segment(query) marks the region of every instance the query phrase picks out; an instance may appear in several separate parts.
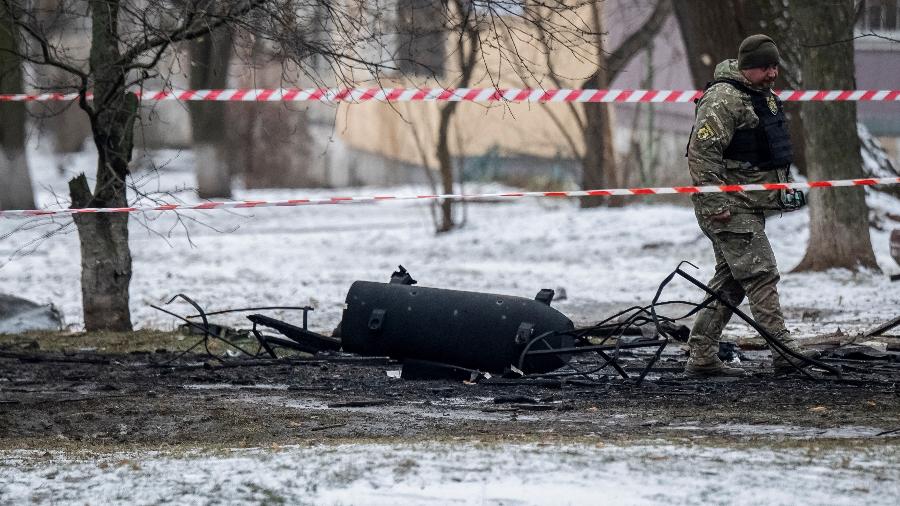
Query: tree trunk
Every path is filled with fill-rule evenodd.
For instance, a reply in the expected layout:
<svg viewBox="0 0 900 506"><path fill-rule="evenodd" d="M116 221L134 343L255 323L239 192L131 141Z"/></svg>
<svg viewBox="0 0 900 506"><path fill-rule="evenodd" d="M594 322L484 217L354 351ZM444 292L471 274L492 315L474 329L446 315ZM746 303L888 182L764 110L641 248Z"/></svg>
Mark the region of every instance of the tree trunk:
<svg viewBox="0 0 900 506"><path fill-rule="evenodd" d="M25 129L26 111L24 102L0 102L0 209L33 209L35 205L25 150ZM18 50L17 30L4 4L0 3L0 93L18 94L23 92L21 59L17 56Z"/></svg>
<svg viewBox="0 0 900 506"><path fill-rule="evenodd" d="M226 135L225 109L221 103L199 101L191 101L189 105L195 158L198 195L202 198L229 198L231 194L231 179L223 143ZM227 87L228 71L232 49L231 29L227 26L222 26L201 38L193 40L190 44L191 71L190 84L192 89L221 89Z"/></svg>
<svg viewBox="0 0 900 506"><path fill-rule="evenodd" d="M733 0L742 6L742 16L745 20L742 31L745 36L760 33L764 33L775 39L778 46L781 59L780 73L775 85L776 89L801 89L800 76L803 63L800 54L801 48L796 42L796 35L783 20L786 16L785 0ZM807 147L803 115L801 114L802 102L786 102L784 108L790 122L789 129L794 149L794 163L800 174L809 177L807 170Z"/></svg>
<svg viewBox="0 0 900 506"><path fill-rule="evenodd" d="M608 103L585 103L584 107L585 127L583 131L585 147L585 153L582 159L582 188L586 190L609 188L617 185L615 153L612 138L612 132ZM617 201L612 197L581 197L580 202L580 207L585 208L599 207L605 205L617 206L622 205L621 198Z"/></svg>
<svg viewBox="0 0 900 506"><path fill-rule="evenodd" d="M438 140L436 152L438 160L442 186L442 192L445 194L453 194L453 176L454 174L452 157L449 146L449 133L450 121L455 111L456 106L459 102L450 102L440 110L440 118L438 134ZM441 201L441 220L437 233L446 232L451 230L454 226L452 213L453 201L445 199Z"/></svg>
<svg viewBox="0 0 900 506"><path fill-rule="evenodd" d="M235 140L224 151L231 154L227 163L231 167L230 174L243 174L244 184L247 189L260 188L298 188L327 184L327 179L316 175L311 169L321 155L316 149L310 126L309 110L289 108L282 103L230 103L226 117L233 119L228 122L230 130L224 135ZM352 177L349 184L358 184Z"/></svg>
<svg viewBox="0 0 900 506"><path fill-rule="evenodd" d="M451 101L440 108L440 113L436 153L440 170L443 194L453 194L454 166L449 144L450 122L460 102L456 101ZM465 37L459 37L456 49L459 60L459 69L461 74L456 87L465 88L469 86L479 57L480 36L476 27L466 24L464 31ZM453 200L442 200L441 205L441 221L437 229L438 233L449 231L455 227L452 214ZM474 9L474 5L460 0L456 0L454 4L457 15L461 16L464 24L473 14L469 10Z"/></svg>
<svg viewBox="0 0 900 506"><path fill-rule="evenodd" d="M703 89L706 83L713 80L714 67L723 60L737 57L737 51L740 43L746 35L739 25L735 10L735 6L733 0L673 0L674 12L680 28L693 83L696 88Z"/></svg>
<svg viewBox="0 0 900 506"><path fill-rule="evenodd" d="M326 164L311 131L315 120L306 106L296 107L286 103L272 102L230 102L221 104L225 115L225 137L227 144L222 150L226 153L229 174L242 176L245 188L299 188L315 186L328 186L331 182L324 167L320 173L315 170L317 164ZM237 87L242 88L277 86L283 76L272 71L274 67L265 65L237 80ZM267 49L267 42L262 38L256 36L247 51L238 57L243 61L268 61L272 58ZM349 185L359 184L351 166L349 178Z"/></svg>
<svg viewBox="0 0 900 506"><path fill-rule="evenodd" d="M90 63L92 73L95 77L93 104L81 103L91 119L92 134L98 153L96 185L92 194L84 174L70 180L70 195L74 207L127 207L126 179L133 148L133 128L138 109L138 99L131 93L125 94L125 69L115 64L121 59L118 44L118 19L119 3L115 0L91 0L92 28ZM89 331L104 330L128 331L132 328L129 309L129 288L132 271L128 237L128 213L99 213L78 215L75 219L80 241L82 278L82 292L85 329Z"/></svg>
<svg viewBox="0 0 900 506"><path fill-rule="evenodd" d="M782 62L782 72L776 87L783 87L787 84L798 86L791 78L799 62L797 48L792 43L790 28L781 21L785 16L784 0L672 0L675 14L681 32L694 85L701 90L713 77L715 66L723 60L737 58L738 48L743 39L752 34L763 33L773 38L778 46Z"/></svg>
<svg viewBox="0 0 900 506"><path fill-rule="evenodd" d="M611 106L607 103L585 103L583 107L584 113L584 134L585 153L582 162L582 190L600 189L616 186L620 178L618 177L610 116ZM610 82L608 61L602 38L597 38L597 70L584 84L584 88L608 88ZM591 208L605 205L618 206L624 205L625 201L622 197L581 197L580 208ZM603 5L598 3L593 12L593 22L597 33L604 33L603 12Z"/></svg>
<svg viewBox="0 0 900 506"><path fill-rule="evenodd" d="M79 237L82 262L81 278L83 314L85 329L90 331L107 329L124 331L131 330L129 303L129 286L131 275L131 259L128 242L128 215L123 213L74 214ZM92 205L92 197L86 177L82 174L68 182L74 207L84 207Z"/></svg>
<svg viewBox="0 0 900 506"><path fill-rule="evenodd" d="M812 194L810 200L810 237L805 256L795 271L819 271L835 268L857 269L861 267L878 269L869 234L868 213L864 188L826 188ZM855 16L853 0L843 0L830 3L828 7L811 0L793 0L788 6L802 53L801 64L802 86L808 89L855 89L853 30ZM832 102L828 103L805 103L802 108L808 146L807 160L809 178L815 180L850 179L863 177L859 138L856 126L856 104L852 102Z"/></svg>

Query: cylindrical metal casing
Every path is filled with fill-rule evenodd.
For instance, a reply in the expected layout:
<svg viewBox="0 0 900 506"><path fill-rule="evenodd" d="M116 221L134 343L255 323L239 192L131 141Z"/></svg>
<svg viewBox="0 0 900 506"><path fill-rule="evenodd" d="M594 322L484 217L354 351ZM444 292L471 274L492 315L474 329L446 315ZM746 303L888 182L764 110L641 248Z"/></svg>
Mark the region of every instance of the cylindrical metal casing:
<svg viewBox="0 0 900 506"><path fill-rule="evenodd" d="M396 359L412 358L433 361L500 374L511 365L518 366L519 356L528 340L548 332L565 332L574 328L573 323L563 314L546 304L521 297L362 281L355 281L349 290L341 324L342 343L345 351L372 356L389 356ZM570 357L545 355L529 358L524 364L525 372L545 372L561 367ZM573 341L571 335L549 337L551 347L570 347ZM536 342L533 350L546 349L545 345Z"/></svg>

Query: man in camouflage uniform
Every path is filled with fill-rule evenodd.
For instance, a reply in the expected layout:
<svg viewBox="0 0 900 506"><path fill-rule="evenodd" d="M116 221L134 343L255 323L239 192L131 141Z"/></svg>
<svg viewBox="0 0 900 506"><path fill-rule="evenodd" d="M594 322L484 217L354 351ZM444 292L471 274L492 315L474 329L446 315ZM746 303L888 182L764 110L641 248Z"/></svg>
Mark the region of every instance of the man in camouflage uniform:
<svg viewBox="0 0 900 506"><path fill-rule="evenodd" d="M791 144L781 103L771 89L778 74L779 53L773 40L765 35L753 35L740 44L738 60L725 60L716 67L713 81L698 104L695 123L688 147L688 163L694 185L728 185L773 182L790 182ZM698 225L712 243L716 261L715 274L708 285L734 305L738 305L747 296L754 319L772 335L793 350L798 349L786 329L776 286L780 278L773 252L765 232L765 213L784 210L783 195L776 191L692 194ZM684 371L691 376L742 376L744 370L726 366L717 356L719 338L733 312L717 301L699 313L689 339L690 357ZM793 369L791 365L773 349L775 370Z"/></svg>

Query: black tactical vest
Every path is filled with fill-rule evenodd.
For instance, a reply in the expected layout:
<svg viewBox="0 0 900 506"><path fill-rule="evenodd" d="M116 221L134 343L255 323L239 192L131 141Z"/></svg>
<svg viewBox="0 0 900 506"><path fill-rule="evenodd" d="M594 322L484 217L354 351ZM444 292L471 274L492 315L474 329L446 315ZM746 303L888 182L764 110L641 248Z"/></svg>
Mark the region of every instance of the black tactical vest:
<svg viewBox="0 0 900 506"><path fill-rule="evenodd" d="M726 83L746 93L750 96L753 109L759 120L758 125L754 128L736 129L730 144L724 149L723 158L746 162L755 167L765 170L787 167L793 162L793 155L787 120L781 100L772 92L754 90L739 81L728 79L718 79L708 84L706 89L717 83Z"/></svg>
<svg viewBox="0 0 900 506"><path fill-rule="evenodd" d="M723 158L746 162L753 167L763 170L772 170L789 166L793 160L792 147L786 119L781 100L774 94L768 91L757 91L736 80L724 78L708 83L705 90L718 83L726 83L746 93L750 96L753 109L759 120L757 127L736 130L729 145L723 152ZM694 101L699 104L699 98ZM690 135L693 136L693 128Z"/></svg>

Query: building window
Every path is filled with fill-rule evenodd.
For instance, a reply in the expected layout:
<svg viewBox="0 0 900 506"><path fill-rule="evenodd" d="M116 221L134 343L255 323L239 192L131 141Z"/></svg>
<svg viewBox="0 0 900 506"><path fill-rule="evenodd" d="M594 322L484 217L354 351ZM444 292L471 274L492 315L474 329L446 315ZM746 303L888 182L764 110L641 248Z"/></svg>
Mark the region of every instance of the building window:
<svg viewBox="0 0 900 506"><path fill-rule="evenodd" d="M888 32L900 32L900 0L862 0L860 4L860 12L856 27L858 31L871 33Z"/></svg>

